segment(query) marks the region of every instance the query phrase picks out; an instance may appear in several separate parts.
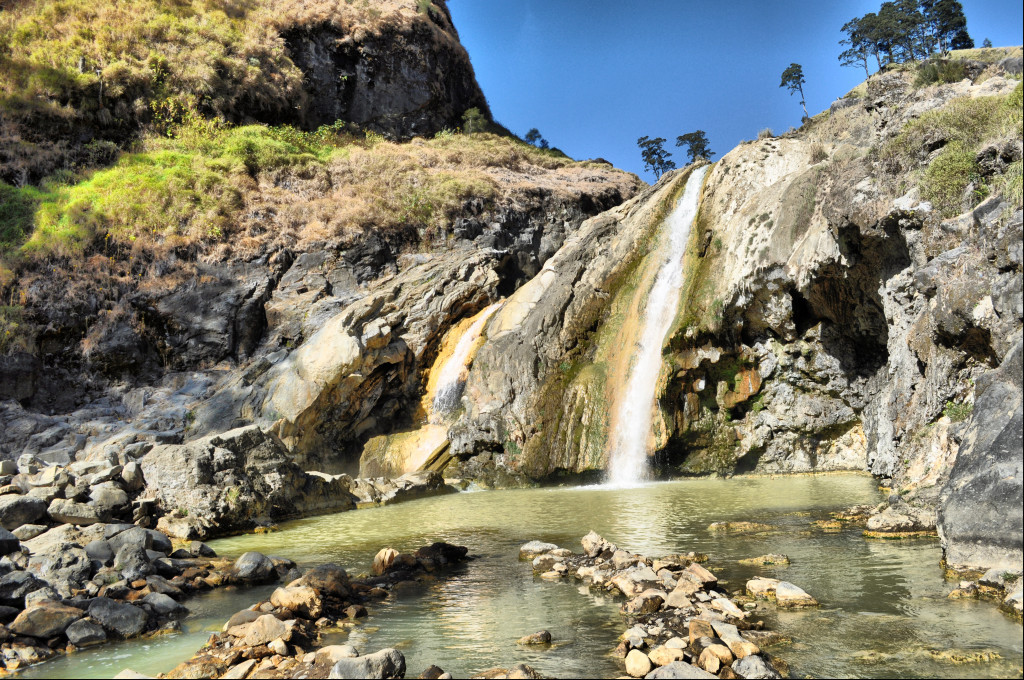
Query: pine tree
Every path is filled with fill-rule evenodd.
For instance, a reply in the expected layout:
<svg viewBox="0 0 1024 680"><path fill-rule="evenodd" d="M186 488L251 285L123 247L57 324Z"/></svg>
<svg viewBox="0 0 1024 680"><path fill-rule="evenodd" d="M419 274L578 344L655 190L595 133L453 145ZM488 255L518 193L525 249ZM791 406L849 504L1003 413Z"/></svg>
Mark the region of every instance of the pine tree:
<svg viewBox="0 0 1024 680"><path fill-rule="evenodd" d="M678 136L676 142L676 146L686 146L690 164L699 160L697 159L708 160L716 153L709 150L709 143L703 130L697 130L697 131Z"/></svg>
<svg viewBox="0 0 1024 680"><path fill-rule="evenodd" d="M659 177L665 172L676 168L676 164L672 161L668 159L672 154L664 150L663 146L666 141L664 138L656 138L652 139L647 136L638 138L637 143L641 150L642 156L646 169L654 173L656 177Z"/></svg>
<svg viewBox="0 0 1024 680"><path fill-rule="evenodd" d="M802 70L802 66L796 63L792 63L782 72L780 87L787 87L791 94L799 93L801 98L800 103L804 112L804 121L809 118L807 111L803 87L805 80Z"/></svg>

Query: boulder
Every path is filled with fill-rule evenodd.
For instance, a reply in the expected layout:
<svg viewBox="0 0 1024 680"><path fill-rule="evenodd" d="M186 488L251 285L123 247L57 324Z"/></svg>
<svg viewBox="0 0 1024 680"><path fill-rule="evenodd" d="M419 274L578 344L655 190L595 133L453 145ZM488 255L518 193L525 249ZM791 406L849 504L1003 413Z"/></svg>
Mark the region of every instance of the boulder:
<svg viewBox="0 0 1024 680"><path fill-rule="evenodd" d="M639 678L645 677L652 670L653 666L651 660L648 656L638 649L631 649L625 657L625 669L627 674L632 677Z"/></svg>
<svg viewBox="0 0 1024 680"><path fill-rule="evenodd" d="M373 560L372 570L375 575L382 575L390 569L399 555L398 551L392 548L382 548L375 556Z"/></svg>
<svg viewBox="0 0 1024 680"><path fill-rule="evenodd" d="M53 602L42 602L22 611L9 626L10 630L15 634L47 639L64 633L67 627L84 616L84 612L80 609Z"/></svg>
<svg viewBox="0 0 1024 680"><path fill-rule="evenodd" d="M35 497L18 495L2 495L0 499L0 527L13 531L24 525L33 523L45 516L47 511L47 503L41 499Z"/></svg>
<svg viewBox="0 0 1024 680"><path fill-rule="evenodd" d="M157 615L163 617L175 617L187 615L188 609L174 600L173 598L166 594L157 592L151 592L143 597L141 601L150 606Z"/></svg>
<svg viewBox="0 0 1024 680"><path fill-rule="evenodd" d="M555 544L534 540L522 545L519 552L519 560L531 560L538 556L558 548Z"/></svg>
<svg viewBox="0 0 1024 680"><path fill-rule="evenodd" d="M665 666L676 661L683 661L685 653L682 648L674 647L670 647L666 645L655 647L648 655L652 663L658 666Z"/></svg>
<svg viewBox="0 0 1024 680"><path fill-rule="evenodd" d="M86 553L90 560L95 561L103 566L111 566L114 564L115 554L109 542L101 539L97 539L86 544L85 549Z"/></svg>
<svg viewBox="0 0 1024 680"><path fill-rule="evenodd" d="M593 531L591 531L581 539L581 544L587 556L593 558L600 556L604 553L613 554L617 550L615 546Z"/></svg>
<svg viewBox="0 0 1024 680"><path fill-rule="evenodd" d="M130 638L141 634L147 627L148 617L145 611L131 604L119 602L106 597L98 597L93 599L88 608L88 615L107 631L123 638Z"/></svg>
<svg viewBox="0 0 1024 680"><path fill-rule="evenodd" d="M266 583L276 580L277 576L273 561L262 553L251 551L241 555L234 564L232 572L233 576L242 582L257 583Z"/></svg>
<svg viewBox="0 0 1024 680"><path fill-rule="evenodd" d="M780 581L776 579L758 577L747 581L746 588L747 594L751 597L759 599L769 599L775 596L776 588Z"/></svg>
<svg viewBox="0 0 1024 680"><path fill-rule="evenodd" d="M779 581L775 588L775 596L778 607L795 608L813 606L818 606L818 601L800 588L789 582Z"/></svg>
<svg viewBox="0 0 1024 680"><path fill-rule="evenodd" d="M154 568L148 557L147 551L137 544L125 543L117 552L114 562L114 568L120 571L123 578L131 582L145 577L155 572Z"/></svg>
<svg viewBox="0 0 1024 680"><path fill-rule="evenodd" d="M736 672L740 677L750 679L777 679L783 677L766 658L760 655L754 654L738 659L732 665L732 670Z"/></svg>
<svg viewBox="0 0 1024 680"><path fill-rule="evenodd" d="M78 647L85 647L106 642L107 636L103 628L96 624L84 619L79 619L73 623L65 630L65 634L68 638L69 642Z"/></svg>
<svg viewBox="0 0 1024 680"><path fill-rule="evenodd" d="M518 639L516 645L541 645L550 644L552 639L551 633L545 629L532 634L524 636Z"/></svg>
<svg viewBox="0 0 1024 680"><path fill-rule="evenodd" d="M36 537L46 532L48 528L47 526L38 524L25 524L15 529L12 533L21 541L26 541Z"/></svg>
<svg viewBox="0 0 1024 680"><path fill-rule="evenodd" d="M319 618L323 610L323 603L319 593L310 586L290 586L283 588L278 588L271 594L270 603L276 607L280 607L291 611L313 620Z"/></svg>
<svg viewBox="0 0 1024 680"><path fill-rule="evenodd" d="M56 498L49 504L48 513L51 519L55 522L80 526L85 526L103 522L104 518L99 509L91 505L63 498Z"/></svg>
<svg viewBox="0 0 1024 680"><path fill-rule="evenodd" d="M227 629L228 634L241 638L244 644L249 647L257 647L261 645L265 645L274 640L279 639L286 641L290 640L294 626L296 620L282 621L270 614L266 614L259 617L253 622L236 627Z"/></svg>
<svg viewBox="0 0 1024 680"><path fill-rule="evenodd" d="M404 656L397 649L389 648L360 657L339 659L331 669L328 678L335 679L372 679L403 678L406 670L406 664Z"/></svg>
<svg viewBox="0 0 1024 680"><path fill-rule="evenodd" d="M18 551L21 547L19 538L10 531L1 527L0 528L0 557Z"/></svg>
<svg viewBox="0 0 1024 680"><path fill-rule="evenodd" d="M710 678L717 678L718 676L683 661L676 661L656 669L646 675L645 678L653 680L670 680L685 679L702 680Z"/></svg>
<svg viewBox="0 0 1024 680"><path fill-rule="evenodd" d="M329 645L316 650L315 655L315 659L317 663L328 663L332 665L342 659L355 658L359 656L358 650L353 646L348 643L343 645Z"/></svg>
<svg viewBox="0 0 1024 680"><path fill-rule="evenodd" d="M84 549L77 545L64 543L55 546L43 553L30 558L28 565L28 570L33 572L46 581L64 597L70 597L73 590L83 587L90 578L92 571L92 565Z"/></svg>
<svg viewBox="0 0 1024 680"><path fill-rule="evenodd" d="M302 585L307 585L315 589L322 595L342 599L349 597L352 591L350 580L346 571L338 565L331 563L326 563L313 568L306 572L298 583Z"/></svg>
<svg viewBox="0 0 1024 680"><path fill-rule="evenodd" d="M26 571L13 571L0 578L0 604L19 608L23 608L25 596L46 584L34 575Z"/></svg>

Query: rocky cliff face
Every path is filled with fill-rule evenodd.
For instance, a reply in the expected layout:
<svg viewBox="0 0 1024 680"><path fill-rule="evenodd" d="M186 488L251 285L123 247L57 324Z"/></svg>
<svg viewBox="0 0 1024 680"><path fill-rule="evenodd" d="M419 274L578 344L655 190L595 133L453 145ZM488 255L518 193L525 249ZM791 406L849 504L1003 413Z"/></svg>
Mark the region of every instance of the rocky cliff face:
<svg viewBox="0 0 1024 680"><path fill-rule="evenodd" d="M939 528L951 565L1020 565L1021 448L1014 424L1020 417L1020 390L1010 377L1023 327L1020 190L1001 190L1005 176L1019 175L1021 148L1019 122L971 143L967 160L978 169L970 184L962 174L952 199L944 200L936 176L957 133L944 116L973 111L1020 121L1020 86L995 65L974 81L918 88L909 72L882 73L799 131L743 144L722 158L708 175L684 267L687 279L676 325L666 345L652 445L656 467L686 474L868 470L924 512L939 508ZM637 288L643 290L645 241L651 234L651 205L664 202L682 179L669 175L654 191L588 223L492 321L467 385L466 414L451 431L452 447L470 470L490 461L534 477L602 471L607 460L608 401L615 395L622 343L627 347ZM991 196L979 204L974 196L985 186ZM894 148L910 157L901 167Z"/></svg>

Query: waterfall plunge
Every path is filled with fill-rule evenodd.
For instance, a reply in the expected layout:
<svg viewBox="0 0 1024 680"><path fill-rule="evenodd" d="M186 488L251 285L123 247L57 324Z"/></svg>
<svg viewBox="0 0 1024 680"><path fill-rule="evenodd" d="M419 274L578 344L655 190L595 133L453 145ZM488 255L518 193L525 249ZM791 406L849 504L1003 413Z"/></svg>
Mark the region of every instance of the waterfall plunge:
<svg viewBox="0 0 1024 680"><path fill-rule="evenodd" d="M682 262L692 225L696 216L702 180L709 166L704 166L692 171L677 206L665 221L664 235L666 239L664 257L648 295L640 333L624 392L619 396L615 416L615 430L612 434L608 481L611 486L630 486L643 482L647 474L647 450L658 378L662 363L662 350L665 338L678 310L680 293L684 280Z"/></svg>

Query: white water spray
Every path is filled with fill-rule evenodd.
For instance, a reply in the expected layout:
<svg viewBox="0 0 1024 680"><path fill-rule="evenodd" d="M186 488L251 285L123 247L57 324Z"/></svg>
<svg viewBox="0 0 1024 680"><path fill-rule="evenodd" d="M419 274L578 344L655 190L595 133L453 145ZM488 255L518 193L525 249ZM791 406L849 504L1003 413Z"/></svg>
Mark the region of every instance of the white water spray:
<svg viewBox="0 0 1024 680"><path fill-rule="evenodd" d="M709 166L704 165L691 173L677 206L665 221L666 242L664 257L648 295L646 307L643 312L642 328L624 392L618 399L609 465L609 485L614 486L632 486L644 481L647 474L647 454L657 382L661 368L663 343L678 309L680 295L684 280L682 262L692 225L696 216L702 180Z"/></svg>
<svg viewBox="0 0 1024 680"><path fill-rule="evenodd" d="M468 374L467 364L475 347L476 342L489 318L500 308L502 303L498 302L486 308L463 334L451 355L441 368L437 383L436 393L431 406L431 423L449 414L458 408Z"/></svg>

